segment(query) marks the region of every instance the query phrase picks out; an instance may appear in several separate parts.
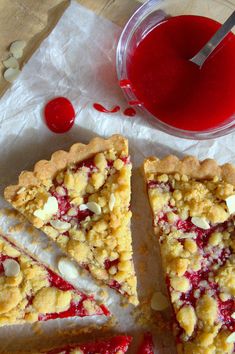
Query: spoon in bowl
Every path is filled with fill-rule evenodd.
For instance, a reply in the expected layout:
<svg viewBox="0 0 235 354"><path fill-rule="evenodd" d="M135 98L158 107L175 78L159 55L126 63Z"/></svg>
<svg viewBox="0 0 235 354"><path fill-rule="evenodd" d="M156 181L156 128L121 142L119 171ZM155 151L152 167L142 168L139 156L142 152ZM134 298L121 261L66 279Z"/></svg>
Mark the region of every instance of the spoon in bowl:
<svg viewBox="0 0 235 354"><path fill-rule="evenodd" d="M235 24L235 10L231 15L225 22L216 32L212 37L198 53L192 58L189 60L199 66L201 68L204 63L212 53L227 35L231 30Z"/></svg>

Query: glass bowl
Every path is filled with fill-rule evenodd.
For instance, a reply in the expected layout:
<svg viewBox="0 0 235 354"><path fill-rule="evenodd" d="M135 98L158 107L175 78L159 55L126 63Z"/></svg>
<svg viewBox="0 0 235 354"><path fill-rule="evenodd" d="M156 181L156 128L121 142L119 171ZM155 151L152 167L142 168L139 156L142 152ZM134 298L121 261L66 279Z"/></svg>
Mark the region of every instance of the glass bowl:
<svg viewBox="0 0 235 354"><path fill-rule="evenodd" d="M222 23L229 17L234 9L234 5L229 0L148 0L135 12L128 22L123 30L117 47L116 62L117 76L124 94L129 102L137 102L136 107L143 117L153 124L156 128L169 134L183 138L202 140L219 137L230 133L235 130L235 114L228 118L222 125L201 131L194 131L179 129L163 122L152 114L140 103L129 85L124 82L128 83L127 63L131 55L140 42L158 23L163 21L167 16L188 15L195 15L207 17Z"/></svg>

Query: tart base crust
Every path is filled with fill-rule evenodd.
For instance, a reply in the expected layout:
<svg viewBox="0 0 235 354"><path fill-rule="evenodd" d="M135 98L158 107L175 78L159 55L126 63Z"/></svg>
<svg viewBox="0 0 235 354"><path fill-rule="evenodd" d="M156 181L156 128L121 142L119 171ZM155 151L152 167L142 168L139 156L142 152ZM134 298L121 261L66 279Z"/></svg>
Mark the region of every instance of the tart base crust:
<svg viewBox="0 0 235 354"><path fill-rule="evenodd" d="M235 185L235 167L231 164L227 163L221 166L220 167L214 159L207 159L203 161L199 161L196 157L192 156L186 156L181 160L177 157L173 155L170 155L162 159L155 157L150 157L144 161L144 173L160 173L165 174L177 173L184 174L190 177L201 180L206 179L212 179L216 176L221 177L224 181L229 183Z"/></svg>
<svg viewBox="0 0 235 354"><path fill-rule="evenodd" d="M128 153L128 144L126 139L120 135L112 135L109 139L105 139L98 137L93 139L87 144L77 143L71 146L70 150L67 152L63 150L59 150L53 153L50 160L41 160L36 163L34 167L33 171L22 171L20 175L18 180L18 184L9 186L5 188L4 193L4 197L9 203L13 200L15 196L17 191L21 187L26 187L36 185L40 182L49 179L53 179L57 172L64 169L69 164L74 163L78 163L84 160L89 159L92 155L114 148L118 152L124 151L124 152Z"/></svg>

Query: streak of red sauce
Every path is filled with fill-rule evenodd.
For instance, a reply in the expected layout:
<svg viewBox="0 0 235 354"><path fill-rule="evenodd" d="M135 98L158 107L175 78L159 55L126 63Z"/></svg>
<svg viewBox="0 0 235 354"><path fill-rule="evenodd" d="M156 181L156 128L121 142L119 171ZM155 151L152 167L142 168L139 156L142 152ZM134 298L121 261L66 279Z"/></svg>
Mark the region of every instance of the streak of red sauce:
<svg viewBox="0 0 235 354"><path fill-rule="evenodd" d="M121 80L119 82L119 86L122 88L127 88L131 86L131 84L130 80L126 79Z"/></svg>
<svg viewBox="0 0 235 354"><path fill-rule="evenodd" d="M143 102L136 100L132 100L127 103L132 106L142 105L143 103Z"/></svg>
<svg viewBox="0 0 235 354"><path fill-rule="evenodd" d="M139 348L137 352L137 354L154 354L154 347L152 335L152 334L148 332L144 334L144 337Z"/></svg>
<svg viewBox="0 0 235 354"><path fill-rule="evenodd" d="M172 17L160 23L147 34L131 55L127 70L127 79L131 81L131 86L138 100L140 100L149 112L162 121L174 127L191 131L201 131L219 126L235 113L235 92L234 88L235 74L235 35L230 33L200 69L197 65L189 61L206 43L219 28L221 24L211 19L199 16L185 15Z"/></svg>
<svg viewBox="0 0 235 354"><path fill-rule="evenodd" d="M124 336L120 335L121 336L117 336L110 339L97 341L85 344L75 345L67 345L61 348L55 349L47 352L44 354L58 354L62 352L66 354L69 354L72 350L73 349L79 349L85 354L93 354L97 353L102 354L115 354L119 351L123 352L124 353L126 352L132 340L132 337L128 336Z"/></svg>
<svg viewBox="0 0 235 354"><path fill-rule="evenodd" d="M136 115L136 112L134 108L130 107L129 107L125 109L123 113L125 116L132 117Z"/></svg>
<svg viewBox="0 0 235 354"><path fill-rule="evenodd" d="M64 133L70 130L72 127L74 123L75 119L75 112L72 104L67 98L63 97L58 97L48 102L45 107L44 110L45 121L48 127L52 132L59 133Z"/></svg>
<svg viewBox="0 0 235 354"><path fill-rule="evenodd" d="M115 113L119 111L120 111L120 107L119 106L115 106L111 109L108 109L106 108L102 105L98 103L94 103L93 106L93 108L100 112L105 113Z"/></svg>

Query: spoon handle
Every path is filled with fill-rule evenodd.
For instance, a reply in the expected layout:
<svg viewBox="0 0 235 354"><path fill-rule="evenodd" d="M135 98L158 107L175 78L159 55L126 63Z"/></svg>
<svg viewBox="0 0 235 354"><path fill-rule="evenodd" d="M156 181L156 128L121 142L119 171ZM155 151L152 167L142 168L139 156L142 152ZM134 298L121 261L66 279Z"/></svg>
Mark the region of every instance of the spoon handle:
<svg viewBox="0 0 235 354"><path fill-rule="evenodd" d="M231 30L235 24L235 10L231 15L226 21L206 44L190 61L194 62L196 64L201 67L204 63L206 60L214 50L221 42L227 35Z"/></svg>

